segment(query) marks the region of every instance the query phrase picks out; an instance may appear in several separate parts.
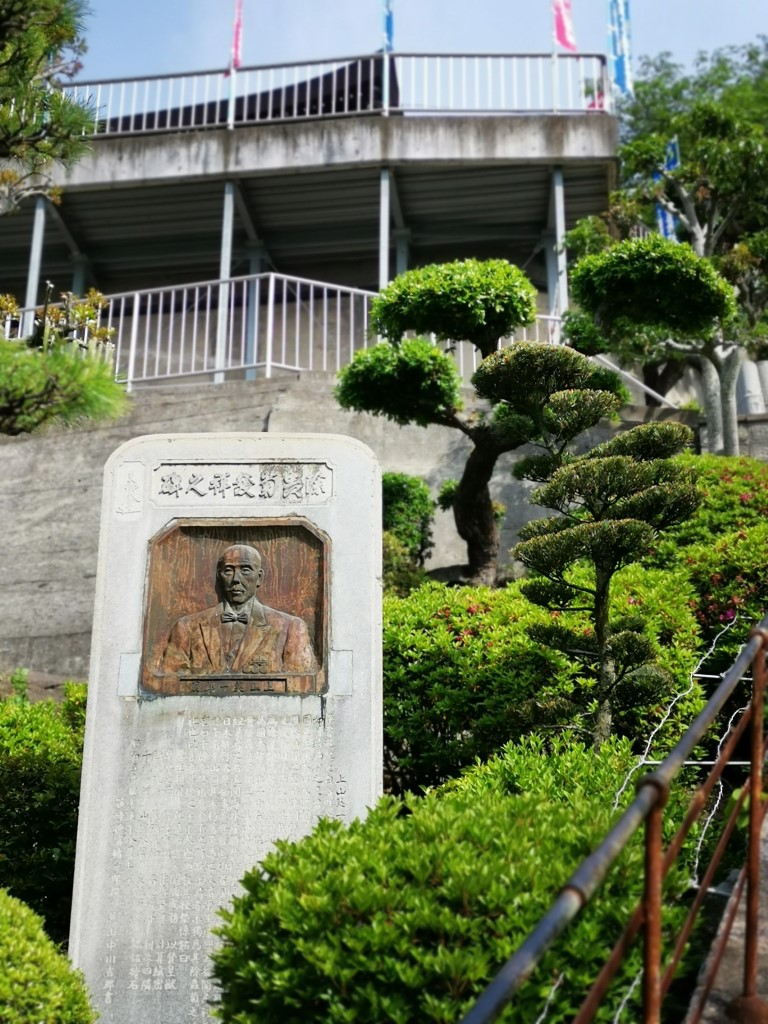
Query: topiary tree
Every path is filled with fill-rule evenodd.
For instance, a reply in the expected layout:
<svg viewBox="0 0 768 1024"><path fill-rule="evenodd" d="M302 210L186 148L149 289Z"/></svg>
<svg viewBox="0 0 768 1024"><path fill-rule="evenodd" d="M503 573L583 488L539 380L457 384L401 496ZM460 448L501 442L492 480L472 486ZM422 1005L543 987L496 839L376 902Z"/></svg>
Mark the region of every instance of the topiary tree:
<svg viewBox="0 0 768 1024"><path fill-rule="evenodd" d="M557 458L578 434L619 407L622 388L616 375L595 366L585 357L566 348L534 343L516 343L487 357L472 379L478 395L494 405L491 415L462 415L459 378L452 359L422 338L391 343L386 342L358 353L350 364L340 372L336 396L342 407L384 416L400 424L441 425L460 430L473 444L452 501L457 531L467 545L469 579L476 583L491 585L496 581L499 538L496 510L490 494L489 484L499 455L531 442ZM404 318L392 322L403 326L409 322Z"/></svg>
<svg viewBox="0 0 768 1024"><path fill-rule="evenodd" d="M590 625L566 620L530 627L530 636L581 661L586 676L593 680L594 742L597 747L611 735L614 702L625 689L646 684L654 675L652 646L642 632L642 616L629 614L613 626L610 621L612 579L621 568L639 560L651 547L658 531L688 518L700 502L693 471L670 458L692 441L692 431L678 423L650 423L628 430L583 456L566 461L552 472L541 473L542 464L518 463L516 473L548 481L530 496L533 503L557 512L555 517L531 521L520 530L521 541L514 549L515 556L537 575L522 586L528 599L560 615L568 611L586 614Z"/></svg>
<svg viewBox="0 0 768 1024"><path fill-rule="evenodd" d="M85 983L81 973L75 970L45 932L41 918L22 902L0 888L0 1020L5 1024L94 1024L98 1015L90 1006Z"/></svg>
<svg viewBox="0 0 768 1024"><path fill-rule="evenodd" d="M407 331L433 335L440 341L451 342L470 341L484 357L496 349L500 339L511 334L517 326L533 323L536 313L536 290L522 271L505 260L498 259L485 261L469 259L445 264L431 265L405 272L393 280L372 302L370 318L371 329L397 345Z"/></svg>
<svg viewBox="0 0 768 1024"><path fill-rule="evenodd" d="M58 704L51 701L29 702L23 678L17 674L15 695L0 701L0 884L43 916L48 934L58 943L66 942L69 930L79 798L86 695L84 684L66 684L64 701Z"/></svg>
<svg viewBox="0 0 768 1024"><path fill-rule="evenodd" d="M701 374L707 418L708 443L711 451L733 455L739 454L735 392L738 372L747 351L739 335L733 287L715 269L710 261L696 255L690 246L652 235L642 239L631 239L581 259L570 274L572 297L593 319L609 350L625 348L638 327L651 330L649 358L658 363L663 348L696 367ZM588 334L583 324L576 324L576 336ZM668 332L667 338L659 338L658 331Z"/></svg>

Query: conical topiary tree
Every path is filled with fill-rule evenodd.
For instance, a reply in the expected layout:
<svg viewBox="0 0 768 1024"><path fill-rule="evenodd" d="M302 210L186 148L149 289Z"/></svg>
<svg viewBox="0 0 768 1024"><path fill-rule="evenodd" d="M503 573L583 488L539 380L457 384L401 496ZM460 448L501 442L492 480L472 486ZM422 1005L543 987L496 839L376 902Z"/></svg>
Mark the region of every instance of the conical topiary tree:
<svg viewBox="0 0 768 1024"><path fill-rule="evenodd" d="M597 747L611 735L614 701L626 687L654 685L653 650L638 616L611 617L611 580L622 567L639 560L649 549L658 531L686 520L700 502L693 471L670 458L691 442L692 432L680 423L648 423L631 429L579 457L571 457L549 474L547 482L531 494L533 503L558 513L553 517L531 521L519 531L521 540L512 553L537 575L522 586L529 600L556 613L576 612L587 616L589 623L557 620L530 630L532 637L581 661L588 681L587 696L594 717L593 738ZM519 475L543 479L545 466L522 463L517 466Z"/></svg>

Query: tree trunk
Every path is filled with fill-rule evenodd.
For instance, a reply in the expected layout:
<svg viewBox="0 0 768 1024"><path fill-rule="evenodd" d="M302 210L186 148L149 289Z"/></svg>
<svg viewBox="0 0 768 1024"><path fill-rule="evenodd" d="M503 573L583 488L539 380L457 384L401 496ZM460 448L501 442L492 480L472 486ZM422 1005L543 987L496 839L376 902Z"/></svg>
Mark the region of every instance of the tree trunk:
<svg viewBox="0 0 768 1024"><path fill-rule="evenodd" d="M729 456L739 456L738 420L737 416L736 387L740 368L745 357L745 350L736 344L722 350L722 358L719 368L721 414L723 427L723 439L722 454Z"/></svg>
<svg viewBox="0 0 768 1024"><path fill-rule="evenodd" d="M489 484L496 463L501 451L494 445L483 444L483 438L475 438L475 445L468 458L460 481L455 494L453 505L454 517L458 533L467 545L468 565L470 581L473 585L494 585L497 577L497 560L499 548L499 533L494 516Z"/></svg>
<svg viewBox="0 0 768 1024"><path fill-rule="evenodd" d="M684 364L679 361L670 361L663 363L649 363L642 366L643 384L664 397L680 380L684 372ZM655 397L646 393L645 398L645 405L656 407L661 404Z"/></svg>
<svg viewBox="0 0 768 1024"><path fill-rule="evenodd" d="M706 420L707 449L712 454L723 454L723 423L719 374L716 366L707 356L702 355L696 363L702 379Z"/></svg>
<svg viewBox="0 0 768 1024"><path fill-rule="evenodd" d="M594 619L595 633L598 649L598 684L597 688L599 705L593 736L594 746L596 750L610 738L612 729L612 705L611 698L616 679L615 661L611 652L609 631L610 585L613 572L613 567L596 564L594 609Z"/></svg>

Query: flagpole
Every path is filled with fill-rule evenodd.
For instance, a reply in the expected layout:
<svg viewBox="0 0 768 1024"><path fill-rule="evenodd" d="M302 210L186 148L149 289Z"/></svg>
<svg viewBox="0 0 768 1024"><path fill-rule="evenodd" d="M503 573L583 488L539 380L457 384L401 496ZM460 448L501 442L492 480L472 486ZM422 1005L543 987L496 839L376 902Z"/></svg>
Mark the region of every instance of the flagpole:
<svg viewBox="0 0 768 1024"><path fill-rule="evenodd" d="M552 79L553 101L553 110L557 113L559 94L559 74L557 54L557 32L555 7L553 1L552 12Z"/></svg>
<svg viewBox="0 0 768 1024"><path fill-rule="evenodd" d="M234 129L236 93L236 74L240 65L242 24L243 0L235 0L233 28L233 38L228 72L229 80L228 129Z"/></svg>
<svg viewBox="0 0 768 1024"><path fill-rule="evenodd" d="M382 10L383 20L382 24L383 30L383 45L382 49L383 59L382 100L383 115L388 117L390 98L390 65L393 42L392 0L383 0L383 6Z"/></svg>

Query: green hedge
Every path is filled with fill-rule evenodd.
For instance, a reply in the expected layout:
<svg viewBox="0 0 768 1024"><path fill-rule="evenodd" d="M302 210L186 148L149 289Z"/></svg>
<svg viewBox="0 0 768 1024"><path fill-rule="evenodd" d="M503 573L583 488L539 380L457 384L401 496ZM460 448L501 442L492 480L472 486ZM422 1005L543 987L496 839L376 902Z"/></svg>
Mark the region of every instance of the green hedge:
<svg viewBox="0 0 768 1024"><path fill-rule="evenodd" d="M384 598L384 702L385 768L389 787L396 792L438 784L479 759L486 759L508 741L542 726L588 729L583 718L589 711L591 681L581 677L577 663L529 638L527 626L553 621L553 614L532 605L521 594L518 582L504 589L454 588L431 582L404 599ZM618 622L642 618L668 685L645 692L639 687L626 693L616 712L616 729L639 742L645 738L662 715L672 695L687 687L700 637L691 608L693 593L684 575L630 566L617 575L614 589L613 614ZM685 717L698 709L700 692L697 688L678 705L665 733L671 736Z"/></svg>
<svg viewBox="0 0 768 1024"><path fill-rule="evenodd" d="M90 1007L84 980L45 933L42 920L26 905L0 888L0 1021L4 1024L92 1024L98 1017Z"/></svg>
<svg viewBox="0 0 768 1024"><path fill-rule="evenodd" d="M382 535L382 578L384 594L405 597L422 585L427 579L426 571L417 564L406 548L395 535L385 530Z"/></svg>
<svg viewBox="0 0 768 1024"><path fill-rule="evenodd" d="M223 947L213 957L222 992L217 1018L230 1024L334 1022L455 1023L546 910L566 879L612 824L610 793L617 790L633 760L627 740L611 740L597 752L573 741L557 740L549 751L540 738L532 738L473 770L460 781L422 797L384 798L362 823L320 822L311 835L296 843L282 842L243 882L245 891L224 914ZM637 899L642 880L642 841L639 835L604 884L599 899L575 921L501 1020L529 1024L536 1018L560 968L566 972L548 1021L569 1020L618 935L620 921ZM596 1020L612 1020L618 997ZM637 970L639 952L625 968L625 979ZM680 873L668 883L675 892L683 890Z"/></svg>
<svg viewBox="0 0 768 1024"><path fill-rule="evenodd" d="M85 684L67 684L64 701L59 704L48 701L29 703L22 694L0 701L0 886L29 905L44 918L48 933L56 942L65 942L68 936L73 878L85 710Z"/></svg>
<svg viewBox="0 0 768 1024"><path fill-rule="evenodd" d="M727 457L686 453L676 457L674 461L696 469L698 487L702 494L702 501L698 509L683 523L666 529L646 563L666 568L680 561L683 548L693 544L710 544L728 533L760 525L768 518L768 465L755 459L744 457Z"/></svg>
<svg viewBox="0 0 768 1024"><path fill-rule="evenodd" d="M383 530L394 535L418 565L423 565L426 557L433 547L432 528L436 504L427 485L422 479L402 473L387 472L382 475Z"/></svg>
<svg viewBox="0 0 768 1024"><path fill-rule="evenodd" d="M768 610L768 575L766 571L768 544L768 465L751 458L683 455L678 460L695 465L699 473L699 484L704 496L701 505L688 521L667 531L645 563L650 565L679 566L688 574L693 590L691 605L702 633L702 650L706 650L727 626L734 624L717 642L716 649L703 666L703 672L718 673L729 667L752 628Z"/></svg>

